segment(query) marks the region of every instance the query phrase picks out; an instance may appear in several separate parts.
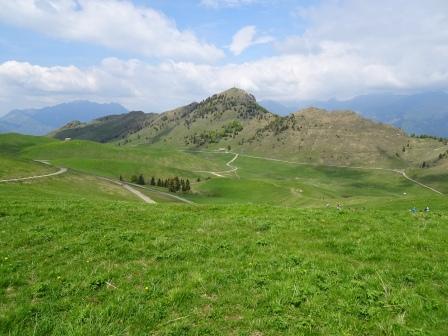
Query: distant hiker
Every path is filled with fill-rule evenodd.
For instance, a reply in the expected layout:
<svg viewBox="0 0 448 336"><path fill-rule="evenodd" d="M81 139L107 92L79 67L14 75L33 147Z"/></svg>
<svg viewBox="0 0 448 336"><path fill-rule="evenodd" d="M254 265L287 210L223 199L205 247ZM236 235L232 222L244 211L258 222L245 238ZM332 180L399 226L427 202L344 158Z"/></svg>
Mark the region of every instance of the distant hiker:
<svg viewBox="0 0 448 336"><path fill-rule="evenodd" d="M341 211L342 209L342 205L338 203L336 209L337 207L337 210Z"/></svg>
<svg viewBox="0 0 448 336"><path fill-rule="evenodd" d="M417 208L415 207L411 208L410 210L413 214L417 213Z"/></svg>
<svg viewBox="0 0 448 336"><path fill-rule="evenodd" d="M425 212L429 212L430 210L431 209L427 206L424 210Z"/></svg>

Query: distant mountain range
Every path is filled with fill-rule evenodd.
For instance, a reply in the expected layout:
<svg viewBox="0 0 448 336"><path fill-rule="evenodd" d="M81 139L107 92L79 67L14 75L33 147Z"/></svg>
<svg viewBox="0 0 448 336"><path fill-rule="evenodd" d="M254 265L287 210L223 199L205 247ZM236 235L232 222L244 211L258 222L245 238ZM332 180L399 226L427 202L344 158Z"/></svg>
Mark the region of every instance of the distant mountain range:
<svg viewBox="0 0 448 336"><path fill-rule="evenodd" d="M0 118L0 133L12 132L33 135L43 135L47 134L53 130L61 127L71 121L76 120L83 122L90 121L108 115L115 114L126 113L127 109L117 103L102 104L86 101L76 101L65 103L49 107L37 109L13 110L6 115Z"/></svg>
<svg viewBox="0 0 448 336"><path fill-rule="evenodd" d="M309 108L283 117L272 113L258 104L254 96L239 89L234 88L207 98L199 103L194 103L159 114L147 114L140 112L134 112L100 118L89 123L71 123L51 134L57 138L84 139L103 142L113 142L119 146L146 144L153 144L172 147L196 149L226 149L230 147L241 153L250 153L305 162L315 163L394 167L407 166L411 163L420 164L424 160L430 162L437 160L443 144L431 139L418 139L407 136L403 131L392 126L375 122L350 111L341 111L329 112L323 109Z"/></svg>
<svg viewBox="0 0 448 336"><path fill-rule="evenodd" d="M433 136L448 137L448 94L444 92L427 92L411 95L375 94L359 96L349 100L343 101L334 100L324 101L300 101L285 103L273 101L263 101L259 103L272 112L282 115L286 115L300 109L312 106L329 110L352 110L368 118L381 122L393 125L402 129L409 133L435 135Z"/></svg>

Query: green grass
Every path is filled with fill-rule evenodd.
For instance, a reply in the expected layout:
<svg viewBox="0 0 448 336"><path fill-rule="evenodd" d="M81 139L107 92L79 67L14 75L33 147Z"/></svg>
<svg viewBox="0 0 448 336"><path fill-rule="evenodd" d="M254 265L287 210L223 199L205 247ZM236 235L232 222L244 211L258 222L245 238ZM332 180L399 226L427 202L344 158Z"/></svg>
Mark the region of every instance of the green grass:
<svg viewBox="0 0 448 336"><path fill-rule="evenodd" d="M152 176L166 178L177 175L191 180L194 193L184 196L197 203L210 204L233 204L237 203L281 205L291 207L319 207L334 206L339 203L347 206L370 207L389 207L393 203L408 208L422 198L430 207L446 199L405 179L398 174L388 171L343 168L294 164L241 156L233 164L239 168L238 173L225 179L197 171L225 171L230 169L226 164L234 154L202 152L185 152L175 148L147 146L127 147L83 141L64 142L36 137L0 136L1 149L9 155L0 161L0 176L17 177L26 176L49 168L32 162L33 159L47 159L57 166L67 167L87 174L117 178L121 175L128 181L133 174L143 174L147 179ZM444 171L438 171L431 175L424 175L427 171L414 169L411 173L423 182L436 187L442 187L441 191L448 191L443 178ZM157 202L173 201L173 199L159 193L144 191ZM198 176L203 180L199 183L195 182Z"/></svg>
<svg viewBox="0 0 448 336"><path fill-rule="evenodd" d="M52 142L52 140L41 137L36 137L13 134L2 134L0 137L0 179L5 179L25 177L33 175L38 175L51 173L56 171L56 169L43 165L43 164L20 158L20 154L27 148L33 146Z"/></svg>
<svg viewBox="0 0 448 336"><path fill-rule="evenodd" d="M399 174L389 171L343 168L294 164L240 156L233 164L239 168L237 175L224 179L215 177L208 181L193 186L196 193L189 198L196 202L212 204L247 203L258 204L262 203L280 205L292 207L317 207L334 206L338 203L351 206L382 207L396 204L410 208L418 200L426 200L429 205L446 202L446 198L405 179ZM231 154L213 154L222 161L228 161L234 156ZM222 164L221 171L231 169ZM199 156L203 153L195 153Z"/></svg>
<svg viewBox="0 0 448 336"><path fill-rule="evenodd" d="M29 161L31 160L23 160L6 156L2 156L0 160L0 180L4 179L8 179L25 177L38 175L42 175L52 173L58 170L40 163Z"/></svg>
<svg viewBox="0 0 448 336"><path fill-rule="evenodd" d="M50 201L37 198L12 198L2 194L0 205L0 333L11 335L35 334L86 335L205 335L446 335L446 319L448 315L447 212L411 215L408 211L382 211L362 210L337 212L333 210L304 210L256 206L207 206L197 207L161 205L150 207L138 203L57 199Z"/></svg>
<svg viewBox="0 0 448 336"><path fill-rule="evenodd" d="M156 177L167 178L175 175L192 178L199 175L193 172L200 169L218 169L220 165L208 160L185 153L174 148L162 148L145 146L131 147L123 148L115 145L94 143L95 142L81 141L62 142L58 141L47 144L30 147L22 152L22 156L29 159L42 158L49 160L56 165L68 167L88 173L117 178L121 174L124 178L128 179L135 174L143 174L147 177L156 176Z"/></svg>
<svg viewBox="0 0 448 336"><path fill-rule="evenodd" d="M0 170L10 175L34 173L39 169L53 169L30 161L34 159L49 159L56 165L73 168L63 175L25 182L0 184L0 334L11 335L316 335L446 335L448 308L448 216L446 198L413 184L393 172L300 165L241 157L232 164L240 168L236 176L206 179L209 175L195 170L224 171L233 154L187 153L175 149L142 146L125 148L79 141L65 143L46 139L9 135L0 137ZM193 184L194 193L186 196L199 205L169 204L173 199L155 191L141 190L160 204L147 205L121 187L93 176L127 176L138 172L203 178ZM431 212L412 214L408 209L414 206L421 208L430 205ZM336 202L344 205L342 212L334 208ZM444 182L435 178L433 183L443 187ZM435 176L443 176L443 171L430 171Z"/></svg>
<svg viewBox="0 0 448 336"><path fill-rule="evenodd" d="M62 175L22 182L5 183L0 185L0 198L20 199L26 201L33 202L43 200L50 202L59 199L67 201L88 200L92 202L103 200L133 201L140 202L138 198L121 187L106 181L87 175L74 172L69 172Z"/></svg>

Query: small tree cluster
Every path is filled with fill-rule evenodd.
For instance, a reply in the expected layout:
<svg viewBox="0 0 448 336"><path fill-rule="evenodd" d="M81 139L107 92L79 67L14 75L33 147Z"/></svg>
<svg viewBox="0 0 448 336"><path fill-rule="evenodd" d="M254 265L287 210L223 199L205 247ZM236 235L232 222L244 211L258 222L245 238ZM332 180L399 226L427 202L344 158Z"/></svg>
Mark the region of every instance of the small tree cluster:
<svg viewBox="0 0 448 336"><path fill-rule="evenodd" d="M419 135L412 133L410 136L414 138L427 139L431 139L436 140L445 144L448 144L448 138L440 137L424 134Z"/></svg>
<svg viewBox="0 0 448 336"><path fill-rule="evenodd" d="M153 177L147 181L145 180L144 175L141 174L137 175L131 175L130 182L135 184L142 185L149 184L147 185L155 186L163 188L167 188L171 192L187 192L191 191L191 185L189 179L183 179L176 176L172 178L164 179ZM120 175L120 181L124 181L123 177L124 176ZM200 179L197 180L200 181Z"/></svg>

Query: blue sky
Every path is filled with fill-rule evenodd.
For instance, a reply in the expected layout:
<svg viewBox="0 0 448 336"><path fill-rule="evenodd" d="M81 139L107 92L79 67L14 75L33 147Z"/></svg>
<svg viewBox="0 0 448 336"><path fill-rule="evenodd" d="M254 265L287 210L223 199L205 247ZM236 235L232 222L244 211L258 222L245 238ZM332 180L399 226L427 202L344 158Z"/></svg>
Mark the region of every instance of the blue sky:
<svg viewBox="0 0 448 336"><path fill-rule="evenodd" d="M361 94L380 92L408 93L429 90L447 90L448 83L448 2L444 0L396 0L392 1L330 0L124 0L17 0L3 3L0 13L0 115L13 108L35 107L77 99L120 102L129 108L157 112L199 99L233 86L238 86L255 94L258 98L289 102L312 99L348 98Z"/></svg>

